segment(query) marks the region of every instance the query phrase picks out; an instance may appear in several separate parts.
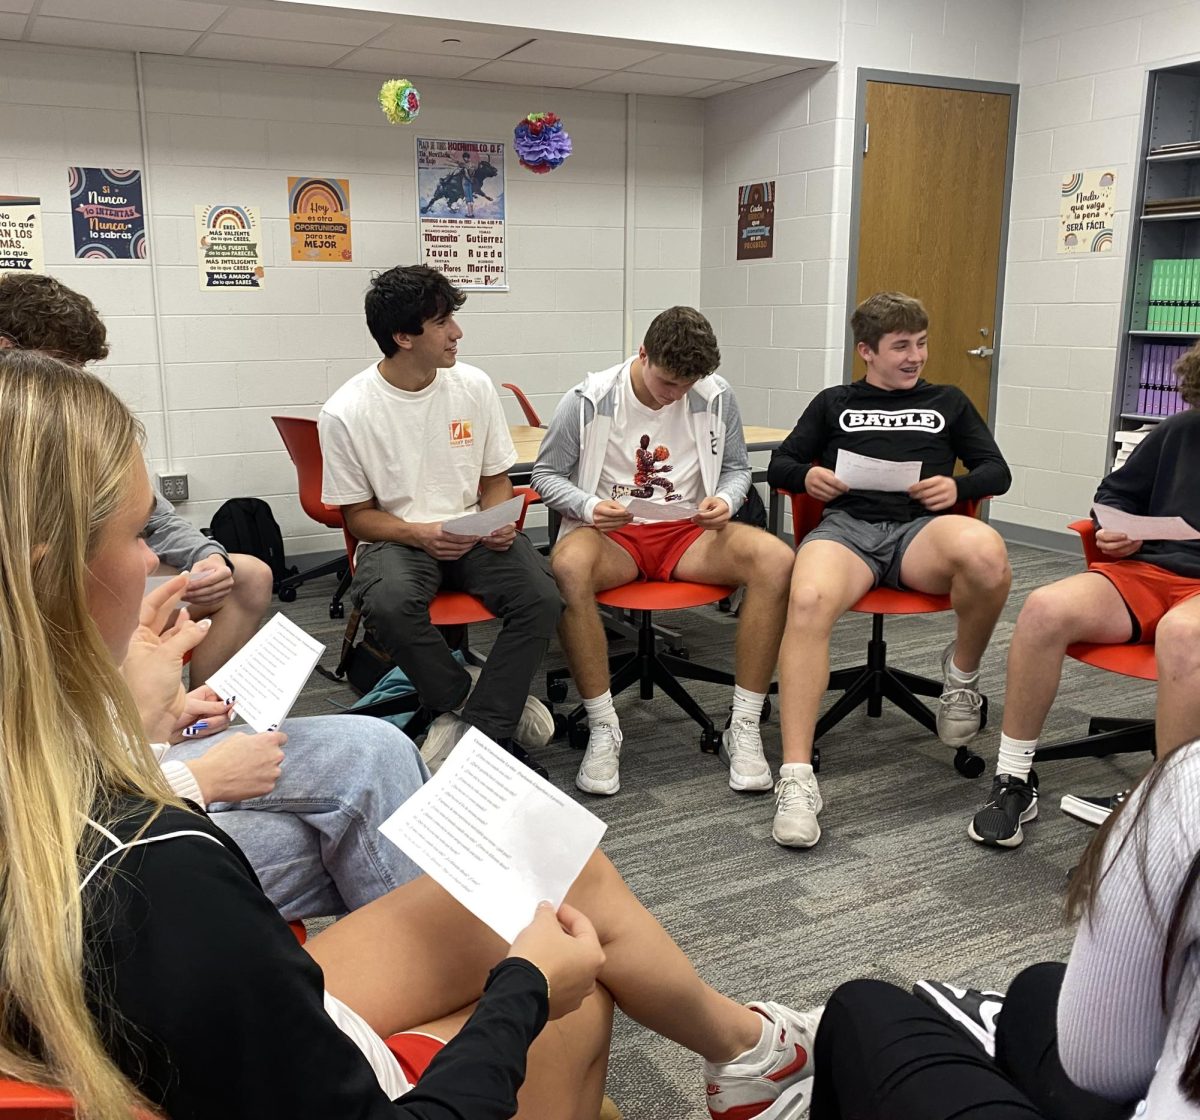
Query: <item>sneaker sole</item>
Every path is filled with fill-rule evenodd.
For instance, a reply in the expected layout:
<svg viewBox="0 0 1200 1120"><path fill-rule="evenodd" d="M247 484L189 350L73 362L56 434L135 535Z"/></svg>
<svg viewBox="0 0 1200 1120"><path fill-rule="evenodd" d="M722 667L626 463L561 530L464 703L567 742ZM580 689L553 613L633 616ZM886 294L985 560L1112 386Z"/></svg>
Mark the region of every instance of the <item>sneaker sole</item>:
<svg viewBox="0 0 1200 1120"><path fill-rule="evenodd" d="M1007 848L1014 848L1020 846L1023 841L1023 832L1021 825L1035 819L1038 814L1037 799L1035 798L1028 809L1020 816L1016 830L1012 837L1001 839L986 839L975 832L973 820L968 826L968 835L972 840L985 846L991 846Z"/></svg>
<svg viewBox="0 0 1200 1120"><path fill-rule="evenodd" d="M607 783L594 781L577 774L575 780L576 787L583 792L600 796L610 796L619 792L620 786L619 776Z"/></svg>
<svg viewBox="0 0 1200 1120"><path fill-rule="evenodd" d="M913 992L935 1006L958 1026L968 1033L990 1057L994 1057L995 1038L981 1027L979 1023L964 1013L935 987L924 981L918 981L913 987Z"/></svg>
<svg viewBox="0 0 1200 1120"><path fill-rule="evenodd" d="M772 839L779 845L785 847L799 849L809 849L815 846L819 841L821 837L821 832L819 828L816 835L812 841L808 843L782 840L772 828Z"/></svg>
<svg viewBox="0 0 1200 1120"><path fill-rule="evenodd" d="M806 1076L783 1091L783 1093L762 1112L755 1114L754 1120L798 1120L807 1115L810 1107L813 1079L811 1075Z"/></svg>
<svg viewBox="0 0 1200 1120"><path fill-rule="evenodd" d="M1060 808L1063 813L1086 824L1096 827L1100 826L1111 815L1111 811L1072 795L1065 795L1060 802Z"/></svg>

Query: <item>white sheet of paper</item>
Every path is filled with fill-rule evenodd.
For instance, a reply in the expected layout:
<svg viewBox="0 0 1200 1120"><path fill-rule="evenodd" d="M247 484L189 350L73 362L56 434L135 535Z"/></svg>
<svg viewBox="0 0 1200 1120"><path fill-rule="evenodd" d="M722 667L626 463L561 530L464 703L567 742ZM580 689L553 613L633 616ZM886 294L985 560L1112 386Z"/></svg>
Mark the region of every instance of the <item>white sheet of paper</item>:
<svg viewBox="0 0 1200 1120"><path fill-rule="evenodd" d="M698 507L682 502L656 502L643 498L626 495L616 500L630 512L633 517L648 521L677 521L690 520L699 512Z"/></svg>
<svg viewBox="0 0 1200 1120"><path fill-rule="evenodd" d="M378 829L457 900L510 944L533 918L538 902L549 899L557 908L608 828L604 822L518 761L473 727L466 733L434 777L408 799Z"/></svg>
<svg viewBox="0 0 1200 1120"><path fill-rule="evenodd" d="M176 578L173 574L165 576L148 576L146 582L144 596L149 594L170 580ZM185 598L180 601L179 607L188 607L188 602Z"/></svg>
<svg viewBox="0 0 1200 1120"><path fill-rule="evenodd" d="M1097 504L1092 507L1102 528L1123 533L1131 540L1200 540L1200 532L1181 517L1162 517L1135 515L1101 504Z"/></svg>
<svg viewBox="0 0 1200 1120"><path fill-rule="evenodd" d="M223 699L236 696L236 711L257 733L277 728L283 721L326 647L278 612L256 635L205 683Z"/></svg>
<svg viewBox="0 0 1200 1120"><path fill-rule="evenodd" d="M838 449L834 474L853 490L857 489L890 492L905 492L920 480L922 461L907 461L895 462L857 454L844 449Z"/></svg>
<svg viewBox="0 0 1200 1120"><path fill-rule="evenodd" d="M524 502L523 495L517 495L510 499L490 508L466 515L444 522L442 526L444 531L463 536L476 536L483 537L508 524L515 524L520 515Z"/></svg>

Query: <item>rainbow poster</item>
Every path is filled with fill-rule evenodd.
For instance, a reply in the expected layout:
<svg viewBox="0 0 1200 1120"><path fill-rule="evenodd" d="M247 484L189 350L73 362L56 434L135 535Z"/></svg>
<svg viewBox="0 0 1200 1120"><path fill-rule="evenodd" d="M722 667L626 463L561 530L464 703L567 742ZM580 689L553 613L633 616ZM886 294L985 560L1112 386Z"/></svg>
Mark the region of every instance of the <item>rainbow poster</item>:
<svg viewBox="0 0 1200 1120"><path fill-rule="evenodd" d="M1076 172L1066 175L1061 184L1060 197L1060 225L1057 250L1059 254L1103 253L1113 251L1114 205L1116 171L1112 168Z"/></svg>
<svg viewBox="0 0 1200 1120"><path fill-rule="evenodd" d="M195 217L200 289L205 290L230 288L241 289L257 289L262 287L264 278L261 247L262 227L259 208L228 203L195 206Z"/></svg>
<svg viewBox="0 0 1200 1120"><path fill-rule="evenodd" d="M27 196L0 195L0 273L11 272L44 272L44 255L42 234L41 197Z"/></svg>
<svg viewBox="0 0 1200 1120"><path fill-rule="evenodd" d="M291 259L295 261L322 262L348 262L352 261L350 218L349 179L316 177L288 177L288 186Z"/></svg>
<svg viewBox="0 0 1200 1120"><path fill-rule="evenodd" d="M77 260L145 260L147 251L141 170L132 169L95 168L72 166L67 169L75 253Z"/></svg>
<svg viewBox="0 0 1200 1120"><path fill-rule="evenodd" d="M497 141L416 138L418 212L420 249L422 262L441 271L457 286L471 290L508 290L505 259L505 222L506 196L504 167L505 143Z"/></svg>

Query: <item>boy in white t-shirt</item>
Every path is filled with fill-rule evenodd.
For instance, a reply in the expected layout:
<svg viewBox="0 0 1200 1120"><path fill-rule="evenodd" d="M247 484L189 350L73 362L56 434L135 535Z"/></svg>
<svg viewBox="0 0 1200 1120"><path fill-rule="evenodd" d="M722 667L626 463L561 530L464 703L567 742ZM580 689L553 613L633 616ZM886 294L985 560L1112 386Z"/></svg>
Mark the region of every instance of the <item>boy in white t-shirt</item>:
<svg viewBox="0 0 1200 1120"><path fill-rule="evenodd" d="M730 385L712 372L721 361L715 337L706 317L690 307L674 307L655 317L636 356L601 373L592 374L564 396L541 446L531 481L548 506L564 515L563 528L550 562L565 604L559 633L589 720L589 743L576 778L578 789L607 796L619 791L619 759L622 737L609 686L606 642L594 595L639 578L745 585L736 648L733 712L722 739L722 757L729 761L729 787L741 791L768 791L773 784L758 725L774 669L785 619L793 553L781 540L759 529L729 520L747 496L752 477L739 412ZM691 520L638 524L618 499L633 496L660 503L684 502L700 510Z"/></svg>
<svg viewBox="0 0 1200 1120"><path fill-rule="evenodd" d="M443 274L426 266L396 267L374 278L365 301L367 324L385 357L350 380L327 401L318 419L324 463L322 501L342 508L347 530L361 542L350 596L377 640L414 683L423 706L438 712L421 752L434 765L452 749L469 724L478 728L545 777L545 772L518 744L545 746L553 733L553 720L546 708L527 693L561 612L561 599L544 560L512 523L483 538L454 535L442 529L444 521L499 504L514 495L507 473L517 457L494 385L481 370L457 361L457 344L463 333L453 317L466 298ZM504 624L475 686L429 618L429 604L440 588L465 591L479 598Z"/></svg>

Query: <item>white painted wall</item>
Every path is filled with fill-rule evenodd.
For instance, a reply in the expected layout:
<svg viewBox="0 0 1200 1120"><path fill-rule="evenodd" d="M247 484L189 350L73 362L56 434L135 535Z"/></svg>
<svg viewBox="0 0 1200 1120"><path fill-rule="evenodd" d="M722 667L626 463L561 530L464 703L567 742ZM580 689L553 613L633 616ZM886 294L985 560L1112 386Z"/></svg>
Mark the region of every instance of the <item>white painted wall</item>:
<svg viewBox="0 0 1200 1120"><path fill-rule="evenodd" d="M109 326L112 357L99 368L147 425L150 468L165 468L168 425L175 468L189 473L192 499L180 511L201 526L225 497L256 494L271 502L292 553L340 547L340 536L319 530L299 509L294 472L269 417L273 414L314 416L331 391L380 356L363 323L362 299L371 271L414 261L416 251L414 135L507 139L521 115L553 104L575 139L576 153L555 173L538 177L508 162L510 292L472 293L462 315L464 357L501 381L517 381L547 417L567 386L622 357L626 176L626 100L618 95L533 90L424 81L420 123L410 128L388 126L374 100L381 77L155 56L143 58L151 159L145 165L140 149L134 59L126 54L0 43L0 193L34 193L44 200L47 271L93 298ZM698 301L702 106L692 100L638 98L635 295L639 323L667 305ZM150 267L144 263L98 264L73 260L65 171L71 164L146 167L153 218L150 245L159 266L166 400L160 392ZM262 207L267 272L260 292L201 292L198 286L193 233L193 205L223 199ZM285 185L288 174L327 174L350 178L354 264L293 264L289 258ZM522 421L514 400L502 390L511 420Z"/></svg>

